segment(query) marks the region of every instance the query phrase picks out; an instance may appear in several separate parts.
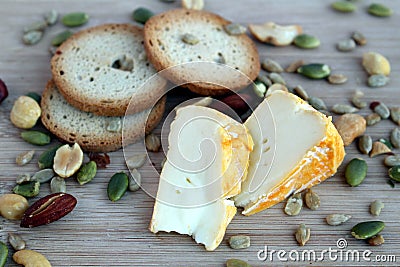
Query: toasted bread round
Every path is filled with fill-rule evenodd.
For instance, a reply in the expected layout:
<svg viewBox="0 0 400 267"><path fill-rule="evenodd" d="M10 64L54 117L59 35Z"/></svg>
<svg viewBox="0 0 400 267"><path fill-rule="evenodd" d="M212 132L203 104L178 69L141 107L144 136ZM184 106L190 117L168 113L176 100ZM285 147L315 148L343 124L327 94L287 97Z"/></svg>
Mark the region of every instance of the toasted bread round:
<svg viewBox="0 0 400 267"><path fill-rule="evenodd" d="M41 103L42 112L41 119L45 127L56 136L66 142L71 143L78 143L84 151L99 152L107 152L114 151L122 147L122 124L124 128L124 146L137 141L145 134L145 127L148 134L159 122L163 116L165 105L165 96L156 104L152 110L149 109L136 114L128 115L125 117L114 117L100 116L79 110L72 106L65 100L53 81L49 81L43 93ZM121 124L121 128L115 132L107 130L111 124Z"/></svg>
<svg viewBox="0 0 400 267"><path fill-rule="evenodd" d="M256 78L260 70L260 64L257 50L255 44L246 34L230 35L223 29L231 22L215 14L204 11L184 9L174 9L152 17L146 22L144 29L144 43L148 57L158 71L167 70L159 73L176 84L187 86L191 91L204 95L216 95L243 88ZM231 67L231 71L218 66L212 67L199 67L197 71L193 70L193 64L188 68L184 67L178 68L173 67L185 63L197 63L198 62L209 62L222 63ZM190 34L199 40L196 44L189 44L183 41L184 34ZM239 70L239 75L234 74L235 70Z"/></svg>
<svg viewBox="0 0 400 267"><path fill-rule="evenodd" d="M143 45L143 30L135 26L127 24L106 24L80 31L72 36L60 46L51 61L51 68L54 81L62 94L70 104L83 111L105 116L123 116L132 97L134 103L131 104L130 112L135 113L148 109L163 94L166 81L160 78L150 86L142 87L146 80L157 73L147 59Z"/></svg>

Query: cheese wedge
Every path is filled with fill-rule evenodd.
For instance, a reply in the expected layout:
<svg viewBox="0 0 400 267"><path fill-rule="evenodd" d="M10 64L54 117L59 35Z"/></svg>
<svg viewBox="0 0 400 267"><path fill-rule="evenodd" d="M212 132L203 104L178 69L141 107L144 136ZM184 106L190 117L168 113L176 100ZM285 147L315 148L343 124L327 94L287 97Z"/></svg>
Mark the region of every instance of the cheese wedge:
<svg viewBox="0 0 400 267"><path fill-rule="evenodd" d="M157 196L150 225L150 231L156 233L160 231L171 232L171 231L192 236L196 242L203 244L207 250L214 250L222 241L226 228L236 213L236 208L233 201L227 199L241 192L241 184L247 175L247 171L249 160L249 155L253 148L253 142L245 127L231 118L211 108L191 105L176 109L176 116L170 127L170 131L168 139L169 144L167 159L161 172Z"/></svg>
<svg viewBox="0 0 400 267"><path fill-rule="evenodd" d="M314 109L307 103L291 93L276 90L263 101L245 123L254 141L254 150L250 156L249 171L247 179L242 184L242 192L234 198L236 206L244 207L243 215L251 215L266 209L280 202L291 194L311 187L321 182L334 174L343 160L345 153L342 139L329 118Z"/></svg>

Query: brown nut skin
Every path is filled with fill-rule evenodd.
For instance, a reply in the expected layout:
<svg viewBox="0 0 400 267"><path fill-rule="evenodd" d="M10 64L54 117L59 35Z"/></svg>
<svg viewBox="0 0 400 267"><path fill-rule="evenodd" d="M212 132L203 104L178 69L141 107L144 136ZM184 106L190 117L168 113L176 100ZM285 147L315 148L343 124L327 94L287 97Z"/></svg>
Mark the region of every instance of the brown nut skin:
<svg viewBox="0 0 400 267"><path fill-rule="evenodd" d="M28 250L24 249L24 250L17 251L17 252L13 254L13 260L18 264L22 265L26 267L51 267L51 265L44 255L42 255L42 254L32 250Z"/></svg>
<svg viewBox="0 0 400 267"><path fill-rule="evenodd" d="M26 198L20 195L16 194L5 194L1 196L0 197L0 214L5 218L11 220L17 220L21 219L24 213L27 209L29 206L28 202Z"/></svg>
<svg viewBox="0 0 400 267"><path fill-rule="evenodd" d="M366 120L361 116L357 114L345 114L341 116L334 122L334 124L343 140L344 144L344 146L347 146L351 144L354 140L356 138L359 136L363 135L366 129Z"/></svg>
<svg viewBox="0 0 400 267"><path fill-rule="evenodd" d="M41 115L41 109L39 105L35 100L30 97L26 96L20 96L14 103L13 107L10 114L10 120L16 127L24 129L28 129L34 126Z"/></svg>

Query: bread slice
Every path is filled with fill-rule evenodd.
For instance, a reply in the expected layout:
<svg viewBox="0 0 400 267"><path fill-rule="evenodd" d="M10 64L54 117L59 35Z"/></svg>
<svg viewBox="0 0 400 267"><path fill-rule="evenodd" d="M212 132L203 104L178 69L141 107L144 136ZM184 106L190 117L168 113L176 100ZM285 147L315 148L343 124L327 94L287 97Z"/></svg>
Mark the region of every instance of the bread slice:
<svg viewBox="0 0 400 267"><path fill-rule="evenodd" d="M232 23L215 14L204 11L184 9L174 9L154 16L147 21L144 28L144 34L145 46L148 57L158 71L169 69L159 74L179 85L184 85L194 92L204 95L216 95L226 93L227 89L236 90L243 88L258 76L260 68L258 53L254 43L246 34L230 35L224 30L224 26ZM200 41L193 45L183 42L182 37L186 34L192 34ZM195 64L199 62L215 62L224 63L231 68L215 64ZM191 63L185 66L173 67L185 63Z"/></svg>
<svg viewBox="0 0 400 267"><path fill-rule="evenodd" d="M165 106L165 97L160 100L151 111L149 109L136 114L128 115L123 121L124 117L113 117L99 116L79 110L69 104L63 97L58 90L54 82L51 79L47 84L42 96L41 104L42 112L41 120L47 129L59 138L68 143L78 143L83 150L94 152L107 152L114 151L122 147L122 130L115 132L106 131L110 123L121 123L124 128L124 145L137 141L144 135L145 131L144 127L146 127L146 132L150 132L159 122L162 118Z"/></svg>
<svg viewBox="0 0 400 267"><path fill-rule="evenodd" d="M106 24L80 31L72 36L60 46L51 61L51 68L54 81L62 94L70 104L83 111L106 116L123 116L132 97L131 113L136 113L152 107L153 103L163 94L166 81L160 77L143 87L142 86L156 71L147 60L143 45L143 30L130 24Z"/></svg>

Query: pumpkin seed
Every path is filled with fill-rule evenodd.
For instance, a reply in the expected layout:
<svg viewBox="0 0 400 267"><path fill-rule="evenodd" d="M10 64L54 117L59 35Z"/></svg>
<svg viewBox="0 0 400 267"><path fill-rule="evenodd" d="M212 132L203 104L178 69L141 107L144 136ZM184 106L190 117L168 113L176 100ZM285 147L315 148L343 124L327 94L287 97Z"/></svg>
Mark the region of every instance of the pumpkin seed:
<svg viewBox="0 0 400 267"><path fill-rule="evenodd" d="M17 251L22 250L26 247L26 243L25 242L20 235L12 233L8 233L8 241L13 248L13 249ZM1 267L1 263L0 265Z"/></svg>
<svg viewBox="0 0 400 267"><path fill-rule="evenodd" d="M370 213L375 216L379 216L381 212L381 211L384 207L384 203L383 202L379 200L376 200L372 202L370 206Z"/></svg>
<svg viewBox="0 0 400 267"><path fill-rule="evenodd" d="M390 140L394 147L396 148L400 148L400 128L396 127L398 128L394 128L391 133Z"/></svg>
<svg viewBox="0 0 400 267"><path fill-rule="evenodd" d="M293 88L295 94L301 98L306 101L308 101L309 97L307 92L306 91L301 85L297 85L297 86Z"/></svg>
<svg viewBox="0 0 400 267"><path fill-rule="evenodd" d="M342 84L346 82L347 82L348 79L347 76L346 76L342 74L332 74L328 76L328 82L332 84Z"/></svg>
<svg viewBox="0 0 400 267"><path fill-rule="evenodd" d="M338 42L336 46L337 50L343 52L349 52L355 49L356 45L355 41L352 39L346 39Z"/></svg>
<svg viewBox="0 0 400 267"><path fill-rule="evenodd" d="M29 181L17 185L13 188L13 192L16 194L26 197L33 197L39 194L40 186L40 182L36 181Z"/></svg>
<svg viewBox="0 0 400 267"><path fill-rule="evenodd" d="M333 3L332 3L331 7L335 10L340 12L347 13L352 12L356 10L356 6L352 3L347 1L337 1Z"/></svg>
<svg viewBox="0 0 400 267"><path fill-rule="evenodd" d="M106 128L107 131L110 132L116 133L121 132L122 126L122 122L120 118L113 118L108 124Z"/></svg>
<svg viewBox="0 0 400 267"><path fill-rule="evenodd" d="M82 166L78 172L77 176L77 180L80 185L83 185L93 180L97 172L97 165L95 161L90 161Z"/></svg>
<svg viewBox="0 0 400 267"><path fill-rule="evenodd" d="M255 80L262 83L267 87L265 88L267 88L271 86L272 85L272 81L265 75L258 75L257 79Z"/></svg>
<svg viewBox="0 0 400 267"><path fill-rule="evenodd" d="M129 170L130 169L137 169L143 166L147 159L147 155L143 153L144 154L138 154L130 157L126 160L126 164Z"/></svg>
<svg viewBox="0 0 400 267"><path fill-rule="evenodd" d="M22 38L23 42L27 45L33 45L37 43L41 40L43 36L43 32L41 31L31 31L26 33L25 33Z"/></svg>
<svg viewBox="0 0 400 267"><path fill-rule="evenodd" d="M55 10L51 10L44 15L45 22L46 20L47 25L54 25L57 21L59 16L57 11Z"/></svg>
<svg viewBox="0 0 400 267"><path fill-rule="evenodd" d="M353 158L347 165L345 171L346 182L351 186L354 187L360 185L366 177L368 168L367 164L364 159L358 158Z"/></svg>
<svg viewBox="0 0 400 267"><path fill-rule="evenodd" d="M358 110L358 109L349 105L345 104L336 104L332 107L332 111L337 114L341 114L354 113L360 110Z"/></svg>
<svg viewBox="0 0 400 267"><path fill-rule="evenodd" d="M400 125L400 107L394 107L390 109L390 112L391 120L399 125Z"/></svg>
<svg viewBox="0 0 400 267"><path fill-rule="evenodd" d="M54 177L54 173L53 169L44 169L37 172L33 175L31 180L33 181L37 181L41 183L45 183L49 181Z"/></svg>
<svg viewBox="0 0 400 267"><path fill-rule="evenodd" d="M269 72L279 73L283 72L283 69L279 63L271 59L267 59L269 58L262 60L261 66L263 69Z"/></svg>
<svg viewBox="0 0 400 267"><path fill-rule="evenodd" d="M128 187L129 191L134 192L140 189L141 181L141 176L140 172L136 169L130 169L129 181L127 182L129 183Z"/></svg>
<svg viewBox="0 0 400 267"><path fill-rule="evenodd" d="M241 235L237 235L235 236L231 236L229 240L229 244L232 249L244 249L250 247L250 238L249 236Z"/></svg>
<svg viewBox="0 0 400 267"><path fill-rule="evenodd" d="M310 228L308 228L304 225L306 224L301 223L296 232L295 233L295 237L300 246L304 246L308 241L310 238Z"/></svg>
<svg viewBox="0 0 400 267"><path fill-rule="evenodd" d="M8 249L7 245L0 241L0 265L1 267L5 266L6 262L7 262L8 254ZM232 266L234 266L233 264Z"/></svg>
<svg viewBox="0 0 400 267"><path fill-rule="evenodd" d="M65 179L57 176L53 177L50 183L50 188L52 193L61 193L59 192L65 193L66 191L66 184Z"/></svg>
<svg viewBox="0 0 400 267"><path fill-rule="evenodd" d="M301 193L297 193L290 197L289 197L285 206L284 211L287 215L294 216L295 216L299 214L302 208L303 204Z"/></svg>
<svg viewBox="0 0 400 267"><path fill-rule="evenodd" d="M26 182L31 181L31 177L29 173L25 173L25 174L18 175L17 180L16 178L16 183L19 184Z"/></svg>
<svg viewBox="0 0 400 267"><path fill-rule="evenodd" d="M182 41L187 44L194 45L198 43L199 43L200 40L194 35L189 33L185 33L182 37Z"/></svg>
<svg viewBox="0 0 400 267"><path fill-rule="evenodd" d="M367 106L367 102L361 100L361 99L364 95L364 93L362 91L358 90L356 90L353 95L351 101L354 106L360 109L365 108Z"/></svg>
<svg viewBox="0 0 400 267"><path fill-rule="evenodd" d="M267 90L267 86L262 82L258 80L256 80L253 84L253 90L256 95L261 98L264 98L265 94ZM266 76L265 78L269 80Z"/></svg>
<svg viewBox="0 0 400 267"><path fill-rule="evenodd" d="M20 166L21 166L25 165L31 161L35 153L35 150L29 150L31 151L26 151L19 154L16 158L16 164Z"/></svg>
<svg viewBox="0 0 400 267"><path fill-rule="evenodd" d="M368 8L368 13L375 16L382 17L388 17L392 15L393 11L388 7L382 4L376 3L372 3Z"/></svg>
<svg viewBox="0 0 400 267"><path fill-rule="evenodd" d="M69 30L66 30L59 33L52 39L51 44L54 46L59 46L71 36L72 36L73 32Z"/></svg>
<svg viewBox="0 0 400 267"><path fill-rule="evenodd" d="M232 23L224 26L224 31L230 35L240 35L245 33L247 28L242 25L236 23Z"/></svg>
<svg viewBox="0 0 400 267"><path fill-rule="evenodd" d="M368 135L364 135L359 138L358 147L360 151L364 154L369 154L372 149L372 138Z"/></svg>
<svg viewBox="0 0 400 267"><path fill-rule="evenodd" d="M397 165L400 165L400 155L390 155L386 157L384 161L385 166L389 167L393 167Z"/></svg>
<svg viewBox="0 0 400 267"><path fill-rule="evenodd" d="M61 145L57 145L53 147L52 147L45 151L39 156L38 163L39 168L42 169L53 167L54 159L56 152Z"/></svg>
<svg viewBox="0 0 400 267"><path fill-rule="evenodd" d="M351 234L357 239L367 239L376 235L383 230L385 226L384 222L380 221L366 221L368 222L363 222L356 225L351 229Z"/></svg>
<svg viewBox="0 0 400 267"><path fill-rule="evenodd" d="M21 133L21 136L23 140L31 144L40 146L49 144L51 140L49 135L46 134L38 131L30 130L32 131L25 131Z"/></svg>
<svg viewBox="0 0 400 267"><path fill-rule="evenodd" d="M374 88L382 87L388 84L388 83L390 79L386 76L382 74L376 74L371 76L370 76L367 81L368 86Z"/></svg>
<svg viewBox="0 0 400 267"><path fill-rule="evenodd" d="M26 26L25 26L23 31L25 34L34 31L38 31L43 32L47 27L47 23L44 21L38 21Z"/></svg>
<svg viewBox="0 0 400 267"><path fill-rule="evenodd" d="M111 178L108 184L107 191L108 197L111 201L115 202L117 201L124 195L128 188L129 180L128 176L124 172L121 172L114 174Z"/></svg>
<svg viewBox="0 0 400 267"><path fill-rule="evenodd" d="M380 138L378 141L386 145L389 149L393 149L394 148L392 144L389 140L384 138Z"/></svg>
<svg viewBox="0 0 400 267"><path fill-rule="evenodd" d="M379 102L375 101L370 104L370 108L375 112L380 115L382 119L388 119L390 115L390 111L388 107L382 102Z"/></svg>
<svg viewBox="0 0 400 267"><path fill-rule="evenodd" d="M302 60L298 60L293 62L284 70L289 73L293 73L297 71L299 67L303 66L306 63Z"/></svg>
<svg viewBox="0 0 400 267"><path fill-rule="evenodd" d="M365 37L361 32L357 31L356 31L351 35L352 39L357 43L355 44L362 46L366 44L367 43L367 39Z"/></svg>
<svg viewBox="0 0 400 267"><path fill-rule="evenodd" d="M145 24L147 20L151 18L154 14L151 10L148 9L143 7L139 7L133 11L132 16L133 20L139 23L144 24Z"/></svg>
<svg viewBox="0 0 400 267"><path fill-rule="evenodd" d="M368 126L372 126L376 124L381 121L381 117L380 115L376 113L372 113L372 114L367 115L365 118Z"/></svg>
<svg viewBox="0 0 400 267"><path fill-rule="evenodd" d="M312 64L303 65L297 69L297 72L309 78L314 79L321 79L325 78L330 75L330 73L331 71L329 66L325 64L316 63L312 63Z"/></svg>
<svg viewBox="0 0 400 267"><path fill-rule="evenodd" d="M368 243L372 246L378 246L382 245L385 241L382 235L379 234L373 237L368 239Z"/></svg>
<svg viewBox="0 0 400 267"><path fill-rule="evenodd" d="M160 148L161 144L160 138L157 136L151 133L145 137L145 143L147 150L151 151L152 152L158 152Z"/></svg>
<svg viewBox="0 0 400 267"><path fill-rule="evenodd" d="M274 84L278 83L279 84L286 85L286 83L284 79L280 74L273 72L269 74L268 77L272 82Z"/></svg>
<svg viewBox="0 0 400 267"><path fill-rule="evenodd" d="M320 199L319 195L310 189L306 192L305 197L305 202L307 207L312 210L316 210L319 208L320 204Z"/></svg>
<svg viewBox="0 0 400 267"><path fill-rule="evenodd" d="M37 93L35 92L29 92L25 95L33 99L39 104L40 104L41 100L41 96Z"/></svg>
<svg viewBox="0 0 400 267"><path fill-rule="evenodd" d="M244 261L237 259L228 259L226 263L226 267L250 267L252 266Z"/></svg>
<svg viewBox="0 0 400 267"><path fill-rule="evenodd" d="M352 217L351 215L341 214L331 214L326 217L326 221L328 225L335 226L340 225L348 221Z"/></svg>
<svg viewBox="0 0 400 267"><path fill-rule="evenodd" d="M308 100L309 104L317 110L327 110L327 107L324 101L320 98L311 96L311 97L308 98Z"/></svg>
<svg viewBox="0 0 400 267"><path fill-rule="evenodd" d="M400 182L400 165L397 165L389 169L388 174L389 172L389 177L394 180L398 182Z"/></svg>
<svg viewBox="0 0 400 267"><path fill-rule="evenodd" d="M63 16L61 20L64 25L68 27L77 27L83 25L87 23L89 19L89 15L83 12L73 12L75 13L70 13Z"/></svg>
<svg viewBox="0 0 400 267"><path fill-rule="evenodd" d="M320 40L314 36L307 34L299 34L301 35L297 35L294 40L294 43L297 47L305 49L311 49L316 48L320 46Z"/></svg>
<svg viewBox="0 0 400 267"><path fill-rule="evenodd" d="M391 152L391 149L383 143L378 141L377 141L373 143L372 149L370 153L370 156L371 158L379 155L386 154Z"/></svg>

